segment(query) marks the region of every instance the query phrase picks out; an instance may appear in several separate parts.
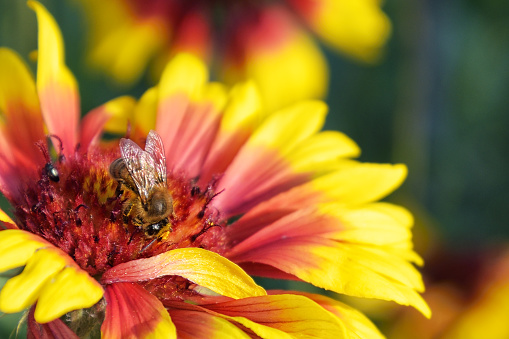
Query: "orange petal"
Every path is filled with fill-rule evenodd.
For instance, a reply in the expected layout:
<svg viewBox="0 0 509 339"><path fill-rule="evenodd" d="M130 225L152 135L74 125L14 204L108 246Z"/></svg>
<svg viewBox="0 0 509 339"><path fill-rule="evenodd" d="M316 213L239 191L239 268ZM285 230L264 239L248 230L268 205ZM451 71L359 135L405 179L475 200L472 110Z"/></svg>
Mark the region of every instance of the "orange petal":
<svg viewBox="0 0 509 339"><path fill-rule="evenodd" d="M176 329L167 311L159 300L138 285L133 283L118 283L106 286L105 298L107 303L104 321L101 328L102 336L103 339L125 338L176 338Z"/></svg>

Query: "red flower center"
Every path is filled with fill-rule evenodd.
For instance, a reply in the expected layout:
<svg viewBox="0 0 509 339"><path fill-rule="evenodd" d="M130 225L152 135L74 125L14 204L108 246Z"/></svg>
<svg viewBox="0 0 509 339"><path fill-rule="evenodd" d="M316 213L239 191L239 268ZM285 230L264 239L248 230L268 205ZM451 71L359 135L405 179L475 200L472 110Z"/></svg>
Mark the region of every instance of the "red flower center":
<svg viewBox="0 0 509 339"><path fill-rule="evenodd" d="M119 156L110 150L87 155L76 154L73 158L59 160L42 167L37 178L27 178L21 186L19 194L14 197L12 203L15 208L16 222L20 228L41 236L70 255L80 267L93 276L98 276L110 268L123 262L156 255L172 249L187 247L199 247L222 254L226 246L224 231L225 222L220 219L219 211L209 208L209 204L216 194L213 183L206 190L201 190L183 173L169 173L167 180L167 186L173 202L173 212L168 218L170 227L156 237L149 237L143 229L135 224L131 216L126 218L125 203L137 193L119 187L119 183L109 173L110 163Z"/></svg>

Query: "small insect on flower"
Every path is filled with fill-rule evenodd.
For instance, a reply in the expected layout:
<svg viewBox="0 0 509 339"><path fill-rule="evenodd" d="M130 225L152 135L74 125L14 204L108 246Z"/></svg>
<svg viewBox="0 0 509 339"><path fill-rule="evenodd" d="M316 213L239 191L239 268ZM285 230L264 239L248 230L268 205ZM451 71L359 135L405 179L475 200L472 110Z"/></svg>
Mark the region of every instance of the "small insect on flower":
<svg viewBox="0 0 509 339"><path fill-rule="evenodd" d="M60 178L58 170L57 170L52 162L48 162L44 167L44 171L45 173L49 178L51 180L54 182L59 182Z"/></svg>
<svg viewBox="0 0 509 339"><path fill-rule="evenodd" d="M173 199L167 187L166 162L163 143L159 135L153 130L147 135L145 150L141 149L136 143L129 139L122 138L119 144L122 157L113 161L109 168L110 175L119 182L119 188L125 187L132 193L123 206L123 215L125 224L131 221L133 225L140 227L148 238L161 236L162 232L171 229L170 216L173 212Z"/></svg>

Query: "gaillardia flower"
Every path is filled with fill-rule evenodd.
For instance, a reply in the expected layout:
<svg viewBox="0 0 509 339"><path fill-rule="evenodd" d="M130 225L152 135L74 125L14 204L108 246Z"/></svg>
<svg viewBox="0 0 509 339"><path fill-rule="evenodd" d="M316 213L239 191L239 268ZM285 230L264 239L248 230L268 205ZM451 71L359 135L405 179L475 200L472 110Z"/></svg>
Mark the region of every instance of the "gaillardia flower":
<svg viewBox="0 0 509 339"><path fill-rule="evenodd" d="M9 271L13 276L0 291L0 311L17 312L27 309L28 335L38 338L100 335L104 338L211 338L215 337L256 338L376 338L382 335L364 315L340 302L324 296L294 291L267 291L255 283L251 276L299 280L339 293L388 300L413 306L429 317L429 309L418 293L423 290L422 279L412 263L420 264L420 257L412 250L410 226L413 218L404 208L376 201L397 188L407 173L403 165L364 164L348 159L360 153L355 143L339 132L320 132L327 111L324 103L313 101L302 102L270 114L264 114L254 84L244 82L228 90L220 84L208 82L205 65L187 53L176 56L165 69L158 85L148 90L139 101L129 97L119 97L91 111L79 123L79 97L75 79L65 65L62 37L54 20L42 5L30 0L40 25L36 84L22 60L10 49L0 49L0 108L3 117L0 133L0 188L11 204L13 217L0 213L3 227L0 233L0 272ZM121 133L127 138L100 141L102 132Z"/></svg>
<svg viewBox="0 0 509 339"><path fill-rule="evenodd" d="M268 109L280 108L297 100L320 98L326 94L328 80L326 60L309 32L317 34L329 45L355 58L369 62L377 59L390 33L390 21L380 8L380 2L371 0L310 0L258 1L144 0L111 0L107 2L96 0L85 0L83 3L90 27L90 63L109 73L120 83L129 83L139 78L149 62L153 60L153 71L159 75L165 64L175 53L184 51L193 54L214 65L220 78L230 84L252 78L258 83L262 97Z"/></svg>

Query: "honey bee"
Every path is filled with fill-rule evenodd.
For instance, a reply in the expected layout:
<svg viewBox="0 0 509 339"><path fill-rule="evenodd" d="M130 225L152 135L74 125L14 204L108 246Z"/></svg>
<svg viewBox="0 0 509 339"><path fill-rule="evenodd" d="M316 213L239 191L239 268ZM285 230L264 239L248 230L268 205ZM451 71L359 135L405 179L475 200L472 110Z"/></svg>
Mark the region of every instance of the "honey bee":
<svg viewBox="0 0 509 339"><path fill-rule="evenodd" d="M123 216L126 223L131 220L134 225L141 228L148 238L159 236L164 230L171 229L169 217L173 212L173 200L166 184L166 162L162 140L156 132L151 130L147 137L145 150L141 149L136 143L129 139L121 138L119 145L122 156L111 163L109 169L110 175L122 186L133 192L134 196L128 199L123 206Z"/></svg>

